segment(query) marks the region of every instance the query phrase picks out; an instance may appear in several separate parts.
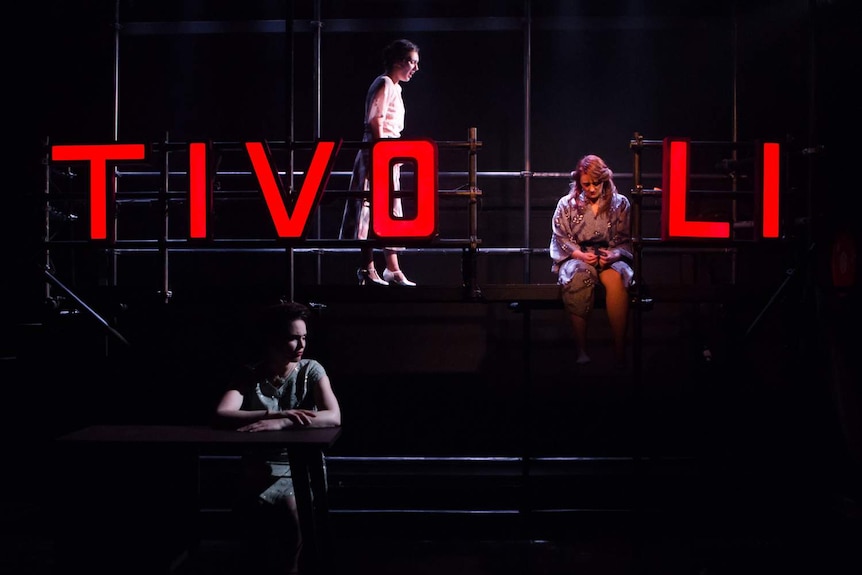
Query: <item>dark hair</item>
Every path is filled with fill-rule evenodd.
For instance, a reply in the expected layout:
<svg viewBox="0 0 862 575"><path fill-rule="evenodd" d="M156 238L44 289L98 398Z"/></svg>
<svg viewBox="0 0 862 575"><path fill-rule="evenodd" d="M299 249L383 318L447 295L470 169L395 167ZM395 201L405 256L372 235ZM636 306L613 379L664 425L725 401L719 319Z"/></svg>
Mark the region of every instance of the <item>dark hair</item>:
<svg viewBox="0 0 862 575"><path fill-rule="evenodd" d="M384 68L386 72L390 71L394 65L398 62L408 59L411 51L419 52L419 46L407 39L399 39L392 42L385 47L383 53L383 58Z"/></svg>
<svg viewBox="0 0 862 575"><path fill-rule="evenodd" d="M259 321L257 322L260 336L264 341L271 341L279 339L284 336L292 322L300 319L307 322L310 315L310 311L308 307L300 303L291 301L287 301L278 304L266 307L260 312Z"/></svg>

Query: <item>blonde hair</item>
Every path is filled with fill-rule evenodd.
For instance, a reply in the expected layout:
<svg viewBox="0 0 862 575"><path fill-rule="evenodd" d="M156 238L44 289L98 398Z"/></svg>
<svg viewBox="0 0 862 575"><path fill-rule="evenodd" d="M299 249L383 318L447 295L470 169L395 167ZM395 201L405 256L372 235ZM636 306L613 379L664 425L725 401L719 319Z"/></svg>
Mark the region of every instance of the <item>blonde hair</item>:
<svg viewBox="0 0 862 575"><path fill-rule="evenodd" d="M575 195L577 202L582 202L582 196L583 190L581 186L581 175L587 175L593 182L601 182L603 185L602 193L598 203L598 211L603 212L609 208L612 197L617 191L613 179L613 173L602 158L596 155L589 154L582 157L578 162L575 170L571 172L572 182L569 187Z"/></svg>

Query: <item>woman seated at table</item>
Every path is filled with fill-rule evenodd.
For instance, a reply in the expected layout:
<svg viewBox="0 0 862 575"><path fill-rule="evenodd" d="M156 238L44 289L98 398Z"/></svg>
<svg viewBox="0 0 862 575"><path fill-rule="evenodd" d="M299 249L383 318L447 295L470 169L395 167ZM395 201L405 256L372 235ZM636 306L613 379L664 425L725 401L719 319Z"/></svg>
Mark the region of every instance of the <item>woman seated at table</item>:
<svg viewBox="0 0 862 575"><path fill-rule="evenodd" d="M228 387L216 407L215 426L246 432L255 432L337 426L341 425L340 407L325 369L316 360L303 358L306 349L309 309L301 304L290 302L265 309L257 326L257 334L261 339L260 359L246 368ZM267 452L243 458L243 478L239 504L242 520L255 522L240 528L254 542L267 540L270 544L264 550L253 549L256 560L262 560L266 566L285 566L288 573L296 573L302 542L292 478L286 452ZM262 518L272 520L259 523Z"/></svg>

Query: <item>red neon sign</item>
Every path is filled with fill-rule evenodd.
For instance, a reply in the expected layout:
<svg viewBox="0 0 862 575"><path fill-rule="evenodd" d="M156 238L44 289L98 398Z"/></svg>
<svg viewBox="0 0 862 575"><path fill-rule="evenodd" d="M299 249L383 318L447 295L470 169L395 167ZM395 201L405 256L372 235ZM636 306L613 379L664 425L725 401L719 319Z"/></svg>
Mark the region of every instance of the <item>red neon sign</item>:
<svg viewBox="0 0 862 575"><path fill-rule="evenodd" d="M686 138L665 138L663 142L662 239L685 238L705 238L728 239L730 235L730 222L691 221L687 219L686 212L689 187L689 170L690 140ZM779 166L780 146L776 143L765 143L759 151L760 161L758 167L760 175L757 179L760 189L755 191L755 202L759 209L761 219L759 227L762 237L778 238L779 215Z"/></svg>
<svg viewBox="0 0 862 575"><path fill-rule="evenodd" d="M189 182L190 238L207 238L207 180L207 146L203 143L196 142L189 145Z"/></svg>
<svg viewBox="0 0 862 575"><path fill-rule="evenodd" d="M375 210L372 216L373 231L380 238L429 238L436 232L437 200L437 147L431 140L392 140L377 142L372 150L372 193ZM318 141L315 146L311 162L300 190L290 212L282 199L282 190L268 150L262 142L245 142L245 148L279 238L295 239L303 237L313 208L317 205L324 190L341 144L331 141ZM107 163L145 159L146 147L142 144L105 144L101 145L52 145L51 154L52 161L84 161L90 163L90 238L95 240L107 239ZM189 198L190 238L207 238L207 144L193 141L189 146ZM390 206L393 192L392 173L387 167L396 160L415 163L417 178L417 213L414 219L394 219L385 207Z"/></svg>
<svg viewBox="0 0 862 575"><path fill-rule="evenodd" d="M761 177L757 179L762 187L762 197L761 211L763 215L762 228L762 236L768 238L777 238L779 234L779 192L780 146L776 143L763 143L760 152L762 159L759 165L761 169Z"/></svg>
<svg viewBox="0 0 862 575"><path fill-rule="evenodd" d="M276 179L268 153L260 142L247 142L246 146L255 174L260 185L268 208L276 228L277 235L281 238L298 238L302 236L313 207L317 205L320 196L323 192L338 148L333 141L321 141L316 144L313 156L294 207L292 216L288 213L282 200L281 189Z"/></svg>
<svg viewBox="0 0 862 575"><path fill-rule="evenodd" d="M378 238L431 238L436 232L437 202L437 147L431 140L380 140L372 146L372 230ZM341 142L319 141L315 146L310 166L291 210L284 204L281 187L267 148L260 142L245 142L251 164L279 238L296 239L303 237L312 211L320 201ZM730 224L726 222L690 221L685 217L689 187L689 161L690 141L686 138L666 138L664 142L663 173L662 238L705 238L726 239L730 238ZM97 145L52 145L51 152L52 161L82 161L90 163L90 237L94 240L107 239L107 163L145 160L146 148L144 144L114 144ZM766 142L758 150L758 166L756 200L761 219L759 229L762 237L774 238L779 236L779 191L780 145ZM189 174L190 238L207 238L207 144L194 142L189 145ZM414 218L393 218L389 209L394 192L391 166L396 163L411 163L415 164L417 212Z"/></svg>
<svg viewBox="0 0 862 575"><path fill-rule="evenodd" d="M371 149L372 166L371 175L372 199L372 227L375 234L382 237L410 237L423 238L432 236L436 232L437 194L437 150L433 142L422 140L410 141L378 140ZM394 163L415 160L417 213L414 219L393 219L390 208L390 199L394 191L392 188L391 167Z"/></svg>
<svg viewBox="0 0 862 575"><path fill-rule="evenodd" d="M105 239L107 235L107 161L127 161L144 159L146 150L144 144L106 144L104 145L56 145L51 148L51 157L53 161L88 161L90 165L90 233L91 239Z"/></svg>

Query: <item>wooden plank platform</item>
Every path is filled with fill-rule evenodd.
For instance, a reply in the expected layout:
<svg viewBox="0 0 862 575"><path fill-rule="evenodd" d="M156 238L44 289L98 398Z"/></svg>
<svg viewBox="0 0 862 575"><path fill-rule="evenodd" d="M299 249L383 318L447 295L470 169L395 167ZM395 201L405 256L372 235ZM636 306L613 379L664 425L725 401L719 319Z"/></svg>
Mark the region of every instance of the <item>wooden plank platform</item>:
<svg viewBox="0 0 862 575"><path fill-rule="evenodd" d="M298 300L325 304L333 302L406 303L441 302L509 303L517 306L544 307L561 307L560 288L558 284L479 284L475 289L463 286L418 286L411 288L392 286L334 286L321 285L297 287L296 296ZM715 284L711 285L645 285L639 295L650 303L731 303L748 299L765 302L776 286Z"/></svg>

